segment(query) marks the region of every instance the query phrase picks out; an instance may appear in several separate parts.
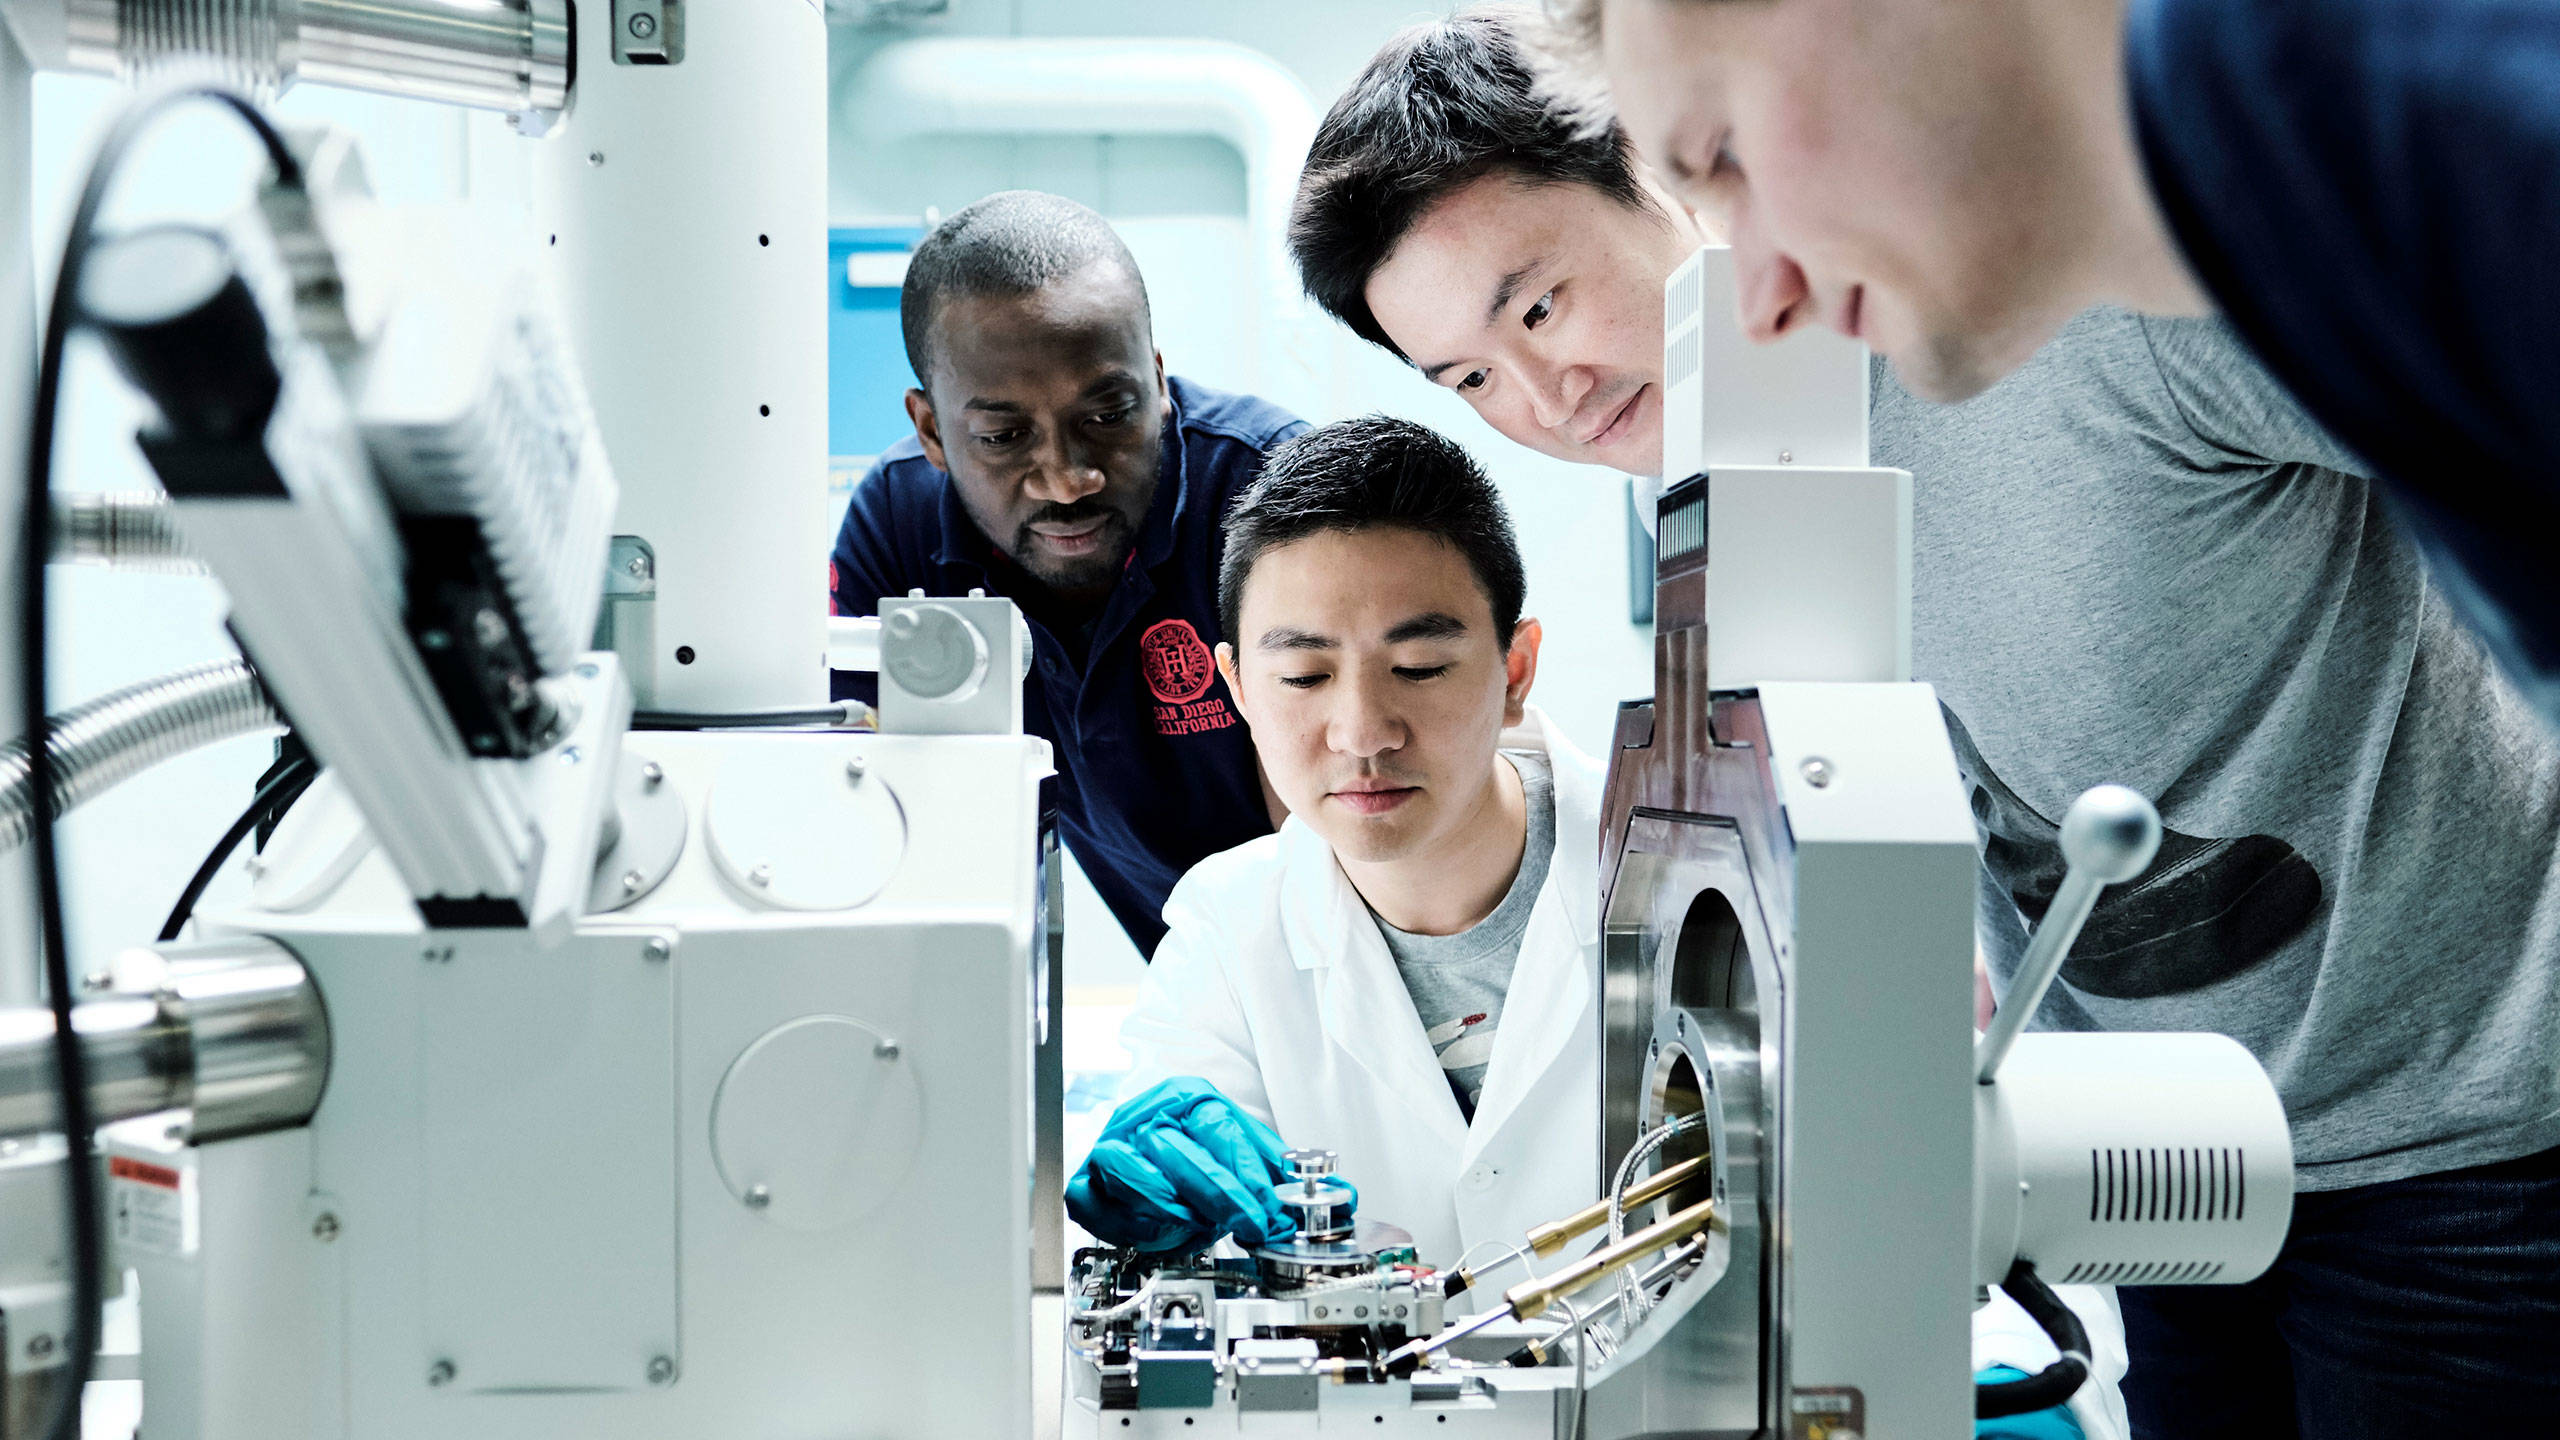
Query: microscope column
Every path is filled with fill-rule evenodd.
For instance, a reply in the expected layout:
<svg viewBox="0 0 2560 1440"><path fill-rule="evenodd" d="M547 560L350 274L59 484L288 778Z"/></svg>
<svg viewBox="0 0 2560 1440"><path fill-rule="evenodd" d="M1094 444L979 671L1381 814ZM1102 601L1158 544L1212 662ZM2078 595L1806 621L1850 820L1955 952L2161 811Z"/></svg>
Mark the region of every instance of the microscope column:
<svg viewBox="0 0 2560 1440"><path fill-rule="evenodd" d="M797 707L825 702L826 259L827 27L810 0L721 0L682 7L680 58L671 63L618 63L614 25L639 23L644 7L594 0L580 8L573 104L551 133L535 140L533 243L543 246L622 492L617 533L641 538L654 554L653 643L624 660L640 707L703 710Z"/></svg>

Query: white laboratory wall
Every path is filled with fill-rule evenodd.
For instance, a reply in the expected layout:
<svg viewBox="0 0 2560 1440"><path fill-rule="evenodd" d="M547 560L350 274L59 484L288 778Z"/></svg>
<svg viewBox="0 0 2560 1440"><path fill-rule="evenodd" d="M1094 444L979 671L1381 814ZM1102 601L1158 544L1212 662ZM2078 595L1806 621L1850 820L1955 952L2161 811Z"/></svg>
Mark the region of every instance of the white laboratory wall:
<svg viewBox="0 0 2560 1440"><path fill-rule="evenodd" d="M243 807L272 753L271 740L249 737L151 769L71 814L63 824L67 921L75 967L102 970L116 949L151 940L179 890L230 819ZM236 653L224 630L220 588L207 579L56 566L53 571L51 698L56 711L111 689ZM209 110L171 114L136 150L110 199L110 225L174 218L215 219L249 200L261 157L243 132ZM287 95L276 109L290 119L338 124L361 137L377 193L400 202L457 198L463 178L462 127L456 113L428 105L304 89ZM101 131L129 97L106 80L42 74L32 87L33 229L39 294L49 293L69 215ZM148 489L157 485L130 443L144 411L94 347L83 344L71 355L57 457L57 486L67 490ZM18 854L0 862L22 871Z"/></svg>
<svg viewBox="0 0 2560 1440"><path fill-rule="evenodd" d="M1251 371L1257 305L1252 242L1244 227L1245 161L1230 145L1206 138L1094 135L946 138L889 146L868 141L854 121L860 106L848 90L878 48L916 37L1131 39L1194 37L1241 44L1262 52L1297 77L1320 116L1386 38L1403 25L1447 12L1388 0L1325 0L1287 5L1212 3L1171 6L1141 0L953 0L944 14L897 23L837 27L831 39L837 125L831 144L831 204L839 221L948 213L991 191L1015 187L1051 190L1095 207L1126 237L1148 281L1159 343L1170 369L1212 385L1235 386ZM1530 578L1529 608L1547 631L1535 698L1586 751L1604 755L1618 701L1651 691L1651 629L1628 621L1624 477L1539 456L1501 439L1452 393L1426 383L1399 361L1320 320L1325 405L1315 422L1377 410L1434 425L1462 442L1499 482L1519 533ZM1077 987L1135 985L1141 966L1088 886L1076 885L1069 896L1069 978Z"/></svg>

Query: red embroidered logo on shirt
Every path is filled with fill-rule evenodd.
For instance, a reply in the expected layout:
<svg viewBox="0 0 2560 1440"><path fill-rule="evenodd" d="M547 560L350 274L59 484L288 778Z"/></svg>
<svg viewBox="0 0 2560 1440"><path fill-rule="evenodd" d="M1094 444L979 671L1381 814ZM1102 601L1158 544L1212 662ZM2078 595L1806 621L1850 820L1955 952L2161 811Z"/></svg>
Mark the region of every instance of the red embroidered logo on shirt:
<svg viewBox="0 0 2560 1440"><path fill-rule="evenodd" d="M1178 618L1161 621L1143 632L1139 642L1142 673L1157 701L1180 706L1205 694L1216 674L1212 653L1189 622Z"/></svg>

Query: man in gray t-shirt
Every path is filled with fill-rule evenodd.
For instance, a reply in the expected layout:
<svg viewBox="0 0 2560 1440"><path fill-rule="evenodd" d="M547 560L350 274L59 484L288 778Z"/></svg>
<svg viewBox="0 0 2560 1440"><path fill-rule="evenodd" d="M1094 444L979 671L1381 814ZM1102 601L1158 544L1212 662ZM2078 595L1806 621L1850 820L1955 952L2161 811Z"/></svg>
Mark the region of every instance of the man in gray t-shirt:
<svg viewBox="0 0 2560 1440"><path fill-rule="evenodd" d="M1507 749L1499 752L1518 772L1525 798L1526 833L1518 870L1496 908L1469 928L1450 935L1428 935L1401 930L1373 912L1381 935L1414 1002L1419 1019L1465 1115L1472 1120L1483 1089L1506 994L1527 926L1547 877L1556 841L1553 772L1543 752Z"/></svg>
<svg viewBox="0 0 2560 1440"><path fill-rule="evenodd" d="M2355 461L2300 415L2222 323L2083 315L2010 379L1961 407L1928 406L1876 375L1872 455L1915 475L1915 672L1936 685L1983 835L1979 930L1990 969L2004 987L2061 876L2055 824L2082 788L2116 780L2154 797L2169 832L2153 868L2103 900L2037 1020L2065 1028L2224 1031L2245 1043L2274 1076L2291 1120L2302 1192L2276 1269L2248 1287L2125 1292L2133 1364L2125 1388L2138 1438L2432 1433L2472 1422L2487 1392L2506 1426L2560 1434L2560 749L2460 630ZM1608 133L1553 113L1498 12L1468 12L1391 41L1321 124L1292 217L1291 246L1310 293L1334 315L1460 397L1507 437L1556 457L1650 475L1661 468L1662 283L1708 237ZM1849 295L1814 293L1741 206L1734 215L1752 329L1773 335L1854 311Z"/></svg>
<svg viewBox="0 0 2560 1440"><path fill-rule="evenodd" d="M2004 988L2062 874L2055 826L2080 789L2115 780L2156 798L2167 833L2151 870L2104 895L2037 1019L2050 1029L2219 1030L2246 1043L2275 1077L2293 1127L2299 1188L2319 1192L2513 1159L2560 1144L2560 750L2454 619L2352 458L2309 422L2218 323L2096 311L2078 318L2028 366L1971 403L1945 408L1917 400L1876 372L1876 460L1915 475L1915 671L1938 688L1986 844L1979 931L1994 977Z"/></svg>

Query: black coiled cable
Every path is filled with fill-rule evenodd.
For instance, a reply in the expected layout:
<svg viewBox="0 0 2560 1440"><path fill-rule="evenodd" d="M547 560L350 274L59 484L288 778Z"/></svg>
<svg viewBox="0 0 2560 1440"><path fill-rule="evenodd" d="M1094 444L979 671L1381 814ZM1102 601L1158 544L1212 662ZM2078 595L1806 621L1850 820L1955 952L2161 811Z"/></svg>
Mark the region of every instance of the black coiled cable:
<svg viewBox="0 0 2560 1440"><path fill-rule="evenodd" d="M2058 1360L2037 1373L2015 1381L1978 1383L1976 1387L1976 1419L1996 1419L2039 1411L2066 1404L2090 1375L2089 1338L2080 1318L2036 1274L2030 1261L2018 1260L1999 1286L2046 1332L2061 1353Z"/></svg>

